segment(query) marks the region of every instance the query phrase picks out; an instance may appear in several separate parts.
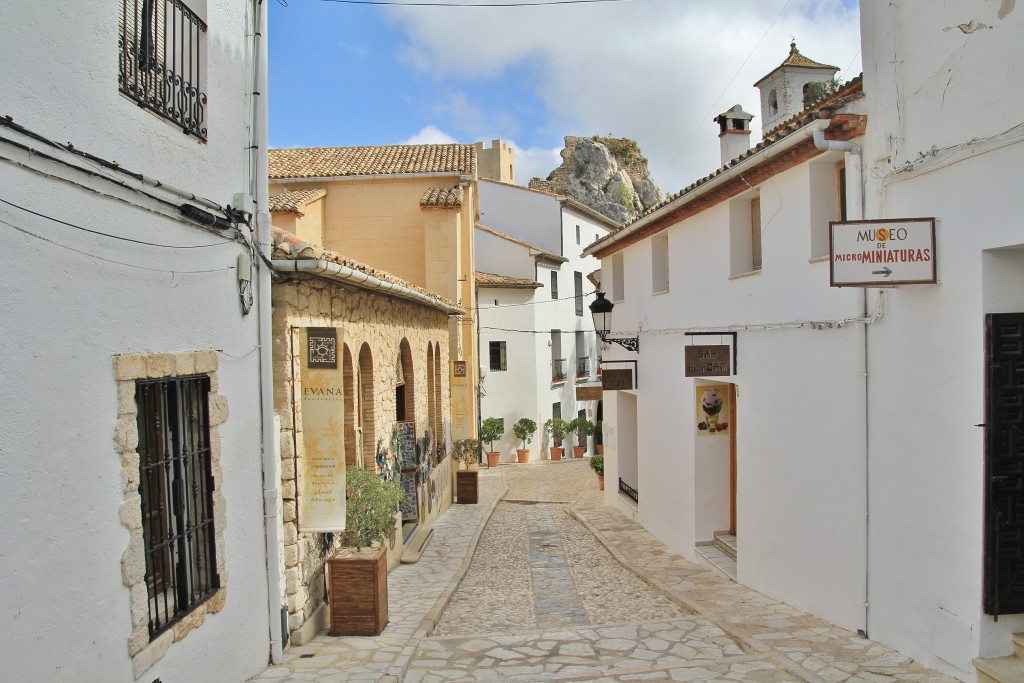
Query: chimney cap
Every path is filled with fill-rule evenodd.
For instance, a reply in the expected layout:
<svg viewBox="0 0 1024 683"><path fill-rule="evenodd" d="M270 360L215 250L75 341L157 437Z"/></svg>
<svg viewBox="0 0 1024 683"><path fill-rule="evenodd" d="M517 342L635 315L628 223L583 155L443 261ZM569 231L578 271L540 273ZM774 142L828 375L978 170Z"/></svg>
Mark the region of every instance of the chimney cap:
<svg viewBox="0 0 1024 683"><path fill-rule="evenodd" d="M730 109L720 114L713 119L714 122L719 123L726 119L741 120L751 120L755 117L753 115L743 110L740 104L736 104Z"/></svg>

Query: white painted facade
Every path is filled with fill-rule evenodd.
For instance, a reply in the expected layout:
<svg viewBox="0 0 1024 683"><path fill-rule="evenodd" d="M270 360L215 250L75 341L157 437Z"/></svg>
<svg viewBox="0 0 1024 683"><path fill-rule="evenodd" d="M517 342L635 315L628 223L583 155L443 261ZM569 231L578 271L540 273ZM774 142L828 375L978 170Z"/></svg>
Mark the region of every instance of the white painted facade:
<svg viewBox="0 0 1024 683"><path fill-rule="evenodd" d="M625 248L596 245L606 282L622 281L624 290L613 314L618 333L641 333L639 355L609 346L604 357L639 359L638 390L605 393L606 502L632 515L678 553L695 560L699 544L730 528L729 437L703 434L696 424L697 385L732 383L736 390L736 413L729 430L735 437L737 581L887 645L961 680L976 680L970 659L1011 654L1010 633L1024 631L1024 615L983 615L984 474L985 370L985 313L1024 311L1024 230L1016 197L1024 161L1022 138L1024 31L1012 3L969 2L946 8L916 0L898 3L861 3L865 97L834 113L866 115L867 134L855 139L863 149L863 214L866 219L936 217L938 283L885 289L829 288L829 261L821 259L823 226L836 218L837 164L855 167L851 153L826 151L682 220L665 219L665 230L631 244L622 235L643 227L645 218L616 235ZM732 377L684 378L684 345L729 343L729 337L686 337L686 331L736 331L738 369ZM744 224L754 197L759 197L763 259L759 272L742 273ZM771 147L654 213L668 213L729 178L750 173ZM653 292L653 243L667 233L669 291ZM638 506L617 492L619 477L639 491ZM774 144L784 148L815 125L811 123ZM852 172L847 179L852 216L858 194Z"/></svg>
<svg viewBox="0 0 1024 683"><path fill-rule="evenodd" d="M174 207L188 202L218 216L220 212L56 148L8 127L0 127L0 230L3 234L0 340L9 355L0 374L0 601L4 615L4 679L31 681L242 681L266 667L270 635L263 499L258 306L242 315L235 262L247 247L231 238L235 230L211 231L183 218ZM0 30L4 67L0 72L0 114L45 138L120 164L123 168L227 207L241 192L265 209L266 180L250 162L254 50L253 13L265 12L266 3L184 0L205 19L206 143L127 99L118 90L119 4L43 0L5 8ZM162 376L167 354L179 354L177 367L186 373L195 353L214 362L216 405L220 479L215 482L214 511L224 535L219 557L223 606L174 642L176 628L133 660L128 651L134 613L147 611L145 589L139 596L125 585L140 567L122 563L142 532L129 531L139 501L130 479L139 477L138 466L123 468L119 445L136 442L133 392L118 393L114 357L127 353L150 359L149 376ZM261 151L266 149L265 126L254 135ZM90 234L82 229L101 231L118 239ZM141 189L173 206L139 194Z"/></svg>
<svg viewBox="0 0 1024 683"><path fill-rule="evenodd" d="M589 213L566 198L513 185L482 179L479 184L482 224L514 239L508 239L479 228L476 232L476 264L479 272L535 281L537 288L478 288L482 380L481 417L503 417L506 435L494 448L502 453L502 462L515 462L518 445L511 427L520 417L529 417L537 422L538 431L529 447L532 460L549 458L550 439L543 432L543 424L552 417L555 403L560 404L561 418L569 422L584 410L591 421L597 421L597 401L576 401L576 386L598 384L597 370L600 353L589 308L595 287L586 277L600 267L597 258L582 255L583 246L608 233L614 224ZM507 365L505 371L490 369L489 352L491 342L505 342ZM582 315L578 315L575 295L577 273L582 287ZM552 363L560 358L565 380L556 380ZM578 445L573 434L564 443L566 457L571 456L570 446ZM557 278L557 299L552 294L552 274ZM593 452L593 437L588 442L588 452Z"/></svg>

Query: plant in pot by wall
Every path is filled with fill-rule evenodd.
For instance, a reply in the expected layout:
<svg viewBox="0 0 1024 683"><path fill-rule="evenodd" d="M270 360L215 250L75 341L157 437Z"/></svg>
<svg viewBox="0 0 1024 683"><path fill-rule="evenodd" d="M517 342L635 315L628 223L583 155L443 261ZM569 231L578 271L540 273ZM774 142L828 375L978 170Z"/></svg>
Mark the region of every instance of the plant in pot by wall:
<svg viewBox="0 0 1024 683"><path fill-rule="evenodd" d="M513 426L513 432L518 441L522 443L523 448L517 450L517 459L519 463L524 463L528 462L530 453L528 447L537 429L536 422L529 418L523 417L518 420Z"/></svg>
<svg viewBox="0 0 1024 683"><path fill-rule="evenodd" d="M481 442L488 442L490 449L486 454L487 456L488 467L495 467L499 465L501 453L494 450L493 443L500 438L504 433L504 421L500 418L485 418L482 423L479 436Z"/></svg>
<svg viewBox="0 0 1024 683"><path fill-rule="evenodd" d="M590 457L589 462L590 466L594 471L598 478L599 490L604 491L604 455L596 454Z"/></svg>
<svg viewBox="0 0 1024 683"><path fill-rule="evenodd" d="M452 455L453 459L460 464L460 468L456 473L456 501L461 504L476 504L478 500L478 472L476 468L478 462L480 449L480 441L476 439L464 439L454 441Z"/></svg>
<svg viewBox="0 0 1024 683"><path fill-rule="evenodd" d="M603 421L597 420L594 425L595 449L597 454L603 454L604 449L603 440Z"/></svg>
<svg viewBox="0 0 1024 683"><path fill-rule="evenodd" d="M562 443L569 430L570 423L560 418L551 418L545 422L544 428L552 440L552 445L550 448L550 456L551 460L560 460L562 453Z"/></svg>
<svg viewBox="0 0 1024 683"><path fill-rule="evenodd" d="M381 543L397 528L396 514L403 495L398 485L384 480L378 474L362 468L350 468L346 473L346 529L341 538L342 546L328 559L331 635L379 635L388 623L387 572L386 548Z"/></svg>
<svg viewBox="0 0 1024 683"><path fill-rule="evenodd" d="M585 417L577 417L569 423L570 430L576 434L577 445L573 447L574 457L578 458L582 458L587 449L587 438L595 433L595 424Z"/></svg>

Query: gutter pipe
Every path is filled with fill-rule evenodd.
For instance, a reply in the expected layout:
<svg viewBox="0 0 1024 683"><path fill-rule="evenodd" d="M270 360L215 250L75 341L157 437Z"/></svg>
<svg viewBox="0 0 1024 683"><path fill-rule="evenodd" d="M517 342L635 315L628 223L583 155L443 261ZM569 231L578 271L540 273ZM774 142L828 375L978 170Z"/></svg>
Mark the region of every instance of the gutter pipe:
<svg viewBox="0 0 1024 683"><path fill-rule="evenodd" d="M280 502L280 459L277 447L279 430L276 426L273 398L271 273L269 268L258 264L257 285L258 302L259 358L263 475L264 526L266 548L267 594L270 658L272 664L281 664L283 660L283 647L281 555L281 537L278 510ZM268 85L266 27L268 2L254 0L254 56L256 71L252 96L254 100L252 144L256 149L255 178L253 185L253 198L256 209L257 248L263 255L263 262L269 262L272 243L271 234L271 215L268 209L267 182L269 161L266 147L268 114L266 94Z"/></svg>
<svg viewBox="0 0 1024 683"><path fill-rule="evenodd" d="M865 454L864 459L865 493L864 510L865 519L864 542L863 604L864 612L862 634L868 638L870 562L870 413L869 388L869 326L865 325L863 331L864 449ZM859 145L850 141L825 140L824 130L814 130L813 139L816 148L823 151L841 151L847 154L846 178L847 202L847 220L862 220L864 204L861 149ZM863 315L868 318L868 301L867 288L862 288Z"/></svg>
<svg viewBox="0 0 1024 683"><path fill-rule="evenodd" d="M300 272L328 276L334 279L345 281L365 289L381 291L394 296L444 310L450 314L463 314L467 311L463 308L443 302L429 295L399 284L388 282L358 270L328 261L313 259L304 259L300 260L277 260L271 261L276 272Z"/></svg>

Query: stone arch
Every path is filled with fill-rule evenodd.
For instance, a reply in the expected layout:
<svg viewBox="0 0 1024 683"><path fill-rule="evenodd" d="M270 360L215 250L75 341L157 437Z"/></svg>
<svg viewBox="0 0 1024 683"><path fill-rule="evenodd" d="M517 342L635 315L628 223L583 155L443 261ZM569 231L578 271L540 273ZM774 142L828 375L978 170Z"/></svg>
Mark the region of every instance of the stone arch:
<svg viewBox="0 0 1024 683"><path fill-rule="evenodd" d="M362 452L362 461L364 466L374 468L376 463L374 380L374 373L372 352L368 344L364 342L360 348L358 370L358 393L360 397L360 406L358 416L358 428L361 432Z"/></svg>
<svg viewBox="0 0 1024 683"><path fill-rule="evenodd" d="M403 338L401 342L395 366L395 374L396 420L415 420L415 379L413 359L410 345L407 339Z"/></svg>
<svg viewBox="0 0 1024 683"><path fill-rule="evenodd" d="M778 114L779 108L778 99L778 95L776 89L772 89L768 95L768 103L769 115L774 116Z"/></svg>
<svg viewBox="0 0 1024 683"><path fill-rule="evenodd" d="M358 378L355 371L353 357L348 344L343 344L343 351L344 417L344 447L346 467L353 467L358 465L360 451L359 409L361 397L357 390Z"/></svg>

